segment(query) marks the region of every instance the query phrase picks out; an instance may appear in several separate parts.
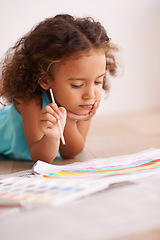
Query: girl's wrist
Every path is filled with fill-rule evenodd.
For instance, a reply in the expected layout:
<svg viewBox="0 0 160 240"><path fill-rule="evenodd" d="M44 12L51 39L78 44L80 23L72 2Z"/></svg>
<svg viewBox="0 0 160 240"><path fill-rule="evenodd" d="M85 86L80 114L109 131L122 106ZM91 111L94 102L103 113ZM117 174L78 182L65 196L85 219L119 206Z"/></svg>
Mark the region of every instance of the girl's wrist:
<svg viewBox="0 0 160 240"><path fill-rule="evenodd" d="M55 143L57 142L58 144L60 141L60 133L59 136L57 136L49 134L44 134L43 139L47 140L45 141L50 141L51 143L51 141Z"/></svg>

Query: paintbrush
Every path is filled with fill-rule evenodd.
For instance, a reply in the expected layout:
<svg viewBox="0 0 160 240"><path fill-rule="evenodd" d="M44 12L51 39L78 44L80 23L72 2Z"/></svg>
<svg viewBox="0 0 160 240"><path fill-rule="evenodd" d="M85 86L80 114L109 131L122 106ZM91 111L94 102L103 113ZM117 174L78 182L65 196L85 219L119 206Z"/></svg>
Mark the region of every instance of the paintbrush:
<svg viewBox="0 0 160 240"><path fill-rule="evenodd" d="M62 143L65 145L65 140L63 134L62 128L61 125L60 120L58 120L58 125L61 138ZM50 87L50 92L51 98L53 103L55 103L55 101L52 89Z"/></svg>

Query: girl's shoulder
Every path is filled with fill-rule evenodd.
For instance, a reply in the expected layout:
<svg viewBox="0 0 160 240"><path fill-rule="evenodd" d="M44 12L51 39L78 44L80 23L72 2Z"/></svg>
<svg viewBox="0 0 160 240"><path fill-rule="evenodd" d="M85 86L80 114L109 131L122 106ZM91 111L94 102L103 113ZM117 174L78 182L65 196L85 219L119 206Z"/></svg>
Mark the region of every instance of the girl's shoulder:
<svg viewBox="0 0 160 240"><path fill-rule="evenodd" d="M44 91L41 98L37 99L33 98L27 101L19 101L19 103L16 107L16 108L19 113L23 113L22 112L27 110L32 111L37 110L35 109L39 109L39 110L46 106L46 105L50 104L50 99L49 99L47 91Z"/></svg>
<svg viewBox="0 0 160 240"><path fill-rule="evenodd" d="M50 104L51 102L48 95L48 91L44 90L43 92L42 99L42 108L45 107L45 106Z"/></svg>

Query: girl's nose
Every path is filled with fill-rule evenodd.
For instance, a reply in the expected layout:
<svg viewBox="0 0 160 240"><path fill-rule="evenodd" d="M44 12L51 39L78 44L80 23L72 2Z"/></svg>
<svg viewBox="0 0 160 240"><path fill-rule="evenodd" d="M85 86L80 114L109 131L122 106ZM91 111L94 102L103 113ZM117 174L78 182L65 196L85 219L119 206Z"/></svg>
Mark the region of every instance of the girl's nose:
<svg viewBox="0 0 160 240"><path fill-rule="evenodd" d="M83 94L83 99L94 99L95 97L95 90L93 86L88 87L86 88L84 93Z"/></svg>

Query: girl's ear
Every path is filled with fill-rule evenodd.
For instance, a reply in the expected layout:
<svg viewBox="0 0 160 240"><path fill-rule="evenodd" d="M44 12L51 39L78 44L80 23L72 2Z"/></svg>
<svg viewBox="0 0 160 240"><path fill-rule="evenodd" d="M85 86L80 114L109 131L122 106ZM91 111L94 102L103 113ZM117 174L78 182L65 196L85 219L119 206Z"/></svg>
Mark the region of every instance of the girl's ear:
<svg viewBox="0 0 160 240"><path fill-rule="evenodd" d="M42 78L39 80L39 84L43 89L48 90L50 88L49 79L48 77L44 77L46 78Z"/></svg>

